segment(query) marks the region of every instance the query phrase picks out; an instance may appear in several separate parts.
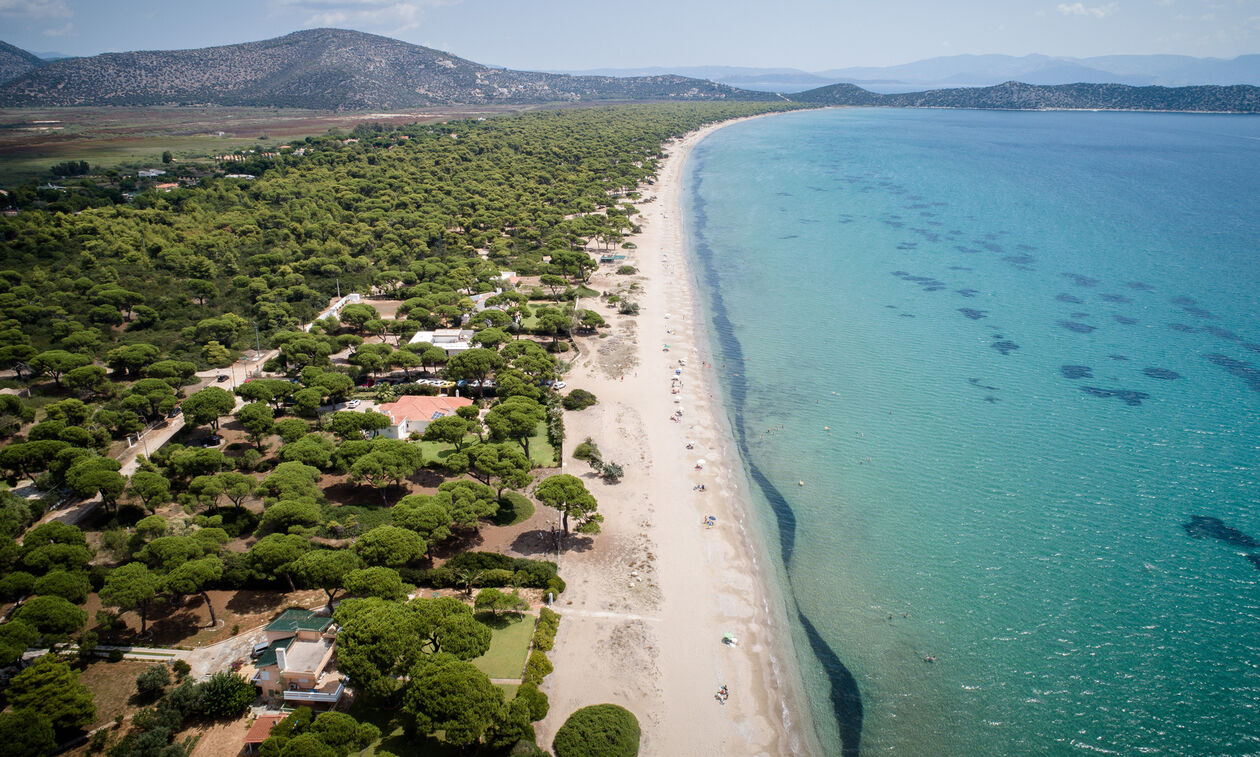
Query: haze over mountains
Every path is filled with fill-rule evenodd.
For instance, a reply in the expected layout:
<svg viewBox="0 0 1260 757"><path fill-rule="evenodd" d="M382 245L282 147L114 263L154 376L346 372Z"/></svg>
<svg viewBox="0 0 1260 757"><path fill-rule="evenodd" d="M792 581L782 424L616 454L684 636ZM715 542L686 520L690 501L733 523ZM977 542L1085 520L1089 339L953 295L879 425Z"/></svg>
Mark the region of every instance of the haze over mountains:
<svg viewBox="0 0 1260 757"><path fill-rule="evenodd" d="M1172 55L1120 55L1083 58L1058 57L1042 55L1013 56L1003 55L958 55L929 59L888 67L850 67L811 72L793 68L763 68L724 66L661 67L565 71L572 74L622 76L660 75L667 73L709 79L743 89L779 92L796 92L836 83L851 83L876 92L906 92L914 90L991 86L1010 81L1046 85L1085 83L1110 83L1137 86L1260 85L1260 55L1245 55L1232 59L1200 58Z"/></svg>
<svg viewBox="0 0 1260 757"><path fill-rule="evenodd" d="M686 69L693 77L654 68L629 76L600 73L571 74L520 71L483 65L436 50L364 32L314 28L263 41L191 50L141 51L50 61L0 42L0 107L204 105L286 107L328 110L391 110L440 105L509 105L657 100L788 100L828 105L1032 109L1114 109L1260 112L1260 88L1232 83L1236 79L1260 82L1260 56L1244 56L1230 61L1164 56L1119 56L1076 60L1039 56L954 56L885 69L846 69L814 75L786 69L740 69L717 67ZM1121 76L1084 63L1127 71L1130 80L1195 76L1231 84L1167 88L1113 83ZM889 77L865 89L824 75L842 73ZM935 86L907 92L912 77L934 77ZM939 84L957 80L996 86L940 88ZM727 83L742 79L743 88Z"/></svg>

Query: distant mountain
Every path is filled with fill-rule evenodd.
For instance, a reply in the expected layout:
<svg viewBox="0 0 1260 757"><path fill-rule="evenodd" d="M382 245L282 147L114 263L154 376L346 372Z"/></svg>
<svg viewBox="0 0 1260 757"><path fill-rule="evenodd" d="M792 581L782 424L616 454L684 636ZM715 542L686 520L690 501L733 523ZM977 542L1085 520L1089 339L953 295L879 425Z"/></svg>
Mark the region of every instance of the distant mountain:
<svg viewBox="0 0 1260 757"><path fill-rule="evenodd" d="M677 67L618 68L562 71L556 72L580 76L587 75L619 76L623 77L670 74L709 80L743 89L768 92L795 92L837 82L836 79L821 76L795 68L763 68L728 66L681 66Z"/></svg>
<svg viewBox="0 0 1260 757"><path fill-rule="evenodd" d="M1260 113L1260 87L1245 85L1176 87L1137 87L1115 84L1034 85L1016 82L1008 82L994 87L945 89L910 93L874 94L853 85L838 84L792 95L794 101L830 105L876 105L890 107L920 107L1028 110L1134 110Z"/></svg>
<svg viewBox="0 0 1260 757"><path fill-rule="evenodd" d="M1170 55L1122 55L1078 58L1031 55L1018 57L1003 55L959 55L933 58L896 66L844 68L815 72L816 76L890 91L904 91L909 88L926 89L966 86L989 86L1012 80L1035 84L1114 83L1142 86L1234 85L1239 84L1260 85L1260 55L1247 55L1232 59L1200 58Z"/></svg>
<svg viewBox="0 0 1260 757"><path fill-rule="evenodd" d="M1260 55L1247 55L1229 60L1169 55L1124 55L1078 58L1031 55L1019 57L1003 55L958 55L923 60L895 66L842 68L811 72L793 68L762 68L723 66L693 66L567 71L563 73L626 76L673 74L706 79L744 89L775 92L796 92L833 83L852 83L877 92L903 92L942 88L991 86L1013 80L1033 84L1110 83L1166 86L1260 84Z"/></svg>
<svg viewBox="0 0 1260 757"><path fill-rule="evenodd" d="M15 46L0 41L0 83L26 73L45 64L45 61L33 54Z"/></svg>
<svg viewBox="0 0 1260 757"><path fill-rule="evenodd" d="M605 76L571 76L491 68L436 50L362 32L316 28L258 42L190 50L111 53L48 63L0 84L0 106L32 106L204 104L342 109L390 109L447 104L523 104L547 102L666 99L693 100L733 99L774 100L771 94L747 92L722 84L672 74L624 78Z"/></svg>

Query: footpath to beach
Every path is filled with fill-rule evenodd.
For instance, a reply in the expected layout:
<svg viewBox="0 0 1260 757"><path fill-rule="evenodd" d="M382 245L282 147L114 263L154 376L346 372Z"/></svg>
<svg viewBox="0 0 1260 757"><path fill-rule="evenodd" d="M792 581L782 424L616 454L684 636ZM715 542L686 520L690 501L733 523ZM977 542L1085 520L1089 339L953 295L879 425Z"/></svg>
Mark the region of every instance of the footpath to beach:
<svg viewBox="0 0 1260 757"><path fill-rule="evenodd" d="M749 536L743 475L715 400L717 373L708 362L692 277L685 259L680 209L682 171L689 149L724 123L699 130L672 144L656 182L639 205L641 233L632 238L636 248L627 262L639 269L637 276L618 276L607 266L594 276L592 287L607 292L637 281L641 315L627 318L592 300L579 306L597 309L611 323L606 338L580 340L583 352L565 381L596 394L600 404L566 415L565 471L585 478L606 518L598 538L573 537L560 565L569 587L555 607L564 617L552 656L556 669L545 685L551 704L549 716L537 725L539 744L549 744L567 715L582 706L610 701L632 710L641 721L643 755L777 755L820 754L788 646L782 599L768 593L760 550ZM587 436L597 442L604 458L625 466L623 482L606 486L570 453ZM715 695L724 684L730 693L724 703ZM711 529L702 525L709 514L717 520ZM734 646L723 642L728 632L739 641Z"/></svg>

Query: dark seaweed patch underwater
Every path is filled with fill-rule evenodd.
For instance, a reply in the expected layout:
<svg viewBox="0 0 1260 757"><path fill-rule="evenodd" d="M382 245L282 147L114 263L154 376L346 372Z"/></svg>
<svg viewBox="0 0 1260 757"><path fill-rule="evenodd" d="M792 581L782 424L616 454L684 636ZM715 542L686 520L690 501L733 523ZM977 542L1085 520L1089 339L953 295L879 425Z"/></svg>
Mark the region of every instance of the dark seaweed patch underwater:
<svg viewBox="0 0 1260 757"><path fill-rule="evenodd" d="M1143 400L1149 399L1150 395L1144 392L1134 390L1120 389L1111 389L1087 386L1082 386L1081 390L1089 395L1102 398L1116 398L1122 400L1126 405L1133 406L1140 406Z"/></svg>

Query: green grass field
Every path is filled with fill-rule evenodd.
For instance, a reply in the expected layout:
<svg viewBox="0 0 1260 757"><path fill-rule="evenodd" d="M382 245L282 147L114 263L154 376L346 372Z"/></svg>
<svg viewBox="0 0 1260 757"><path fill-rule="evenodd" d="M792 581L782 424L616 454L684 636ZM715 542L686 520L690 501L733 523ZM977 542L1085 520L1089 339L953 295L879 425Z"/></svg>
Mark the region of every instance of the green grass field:
<svg viewBox="0 0 1260 757"><path fill-rule="evenodd" d="M556 451L549 441L547 435L546 423L539 423L533 435L529 437L530 459L535 467L548 468L558 466ZM454 452L454 445L440 442L421 441L416 443L421 447L425 463L441 462L448 456ZM469 445L479 442L476 434L471 434L466 437L465 450Z"/></svg>
<svg viewBox="0 0 1260 757"><path fill-rule="evenodd" d="M520 679L523 671L537 618L532 615L502 615L496 618L483 614L478 618L491 627L493 633L489 650L486 654L473 660L473 664L493 679Z"/></svg>

